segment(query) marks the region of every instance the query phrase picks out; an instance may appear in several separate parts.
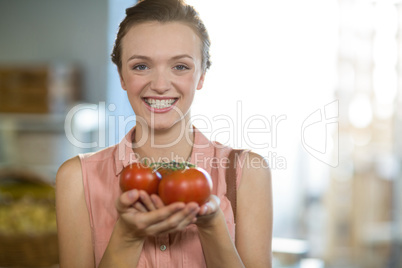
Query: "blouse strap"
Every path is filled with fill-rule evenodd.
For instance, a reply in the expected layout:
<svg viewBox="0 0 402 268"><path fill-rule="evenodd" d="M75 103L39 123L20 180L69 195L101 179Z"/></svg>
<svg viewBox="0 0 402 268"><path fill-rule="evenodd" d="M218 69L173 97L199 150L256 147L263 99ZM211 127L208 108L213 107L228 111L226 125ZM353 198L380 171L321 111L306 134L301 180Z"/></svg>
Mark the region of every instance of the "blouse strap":
<svg viewBox="0 0 402 268"><path fill-rule="evenodd" d="M230 202L232 207L234 217L234 221L236 224L236 216L237 194L237 186L236 179L237 181L236 163L239 157L244 150L238 149L234 149L229 153L228 160L228 165L226 171L225 178L226 176L226 184L227 188L226 195Z"/></svg>

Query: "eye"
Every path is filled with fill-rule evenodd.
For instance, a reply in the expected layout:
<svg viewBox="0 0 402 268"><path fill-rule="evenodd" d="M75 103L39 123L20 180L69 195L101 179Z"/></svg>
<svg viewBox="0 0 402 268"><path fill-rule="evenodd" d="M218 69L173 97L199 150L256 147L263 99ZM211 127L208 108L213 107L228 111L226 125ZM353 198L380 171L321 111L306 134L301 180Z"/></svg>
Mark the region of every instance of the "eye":
<svg viewBox="0 0 402 268"><path fill-rule="evenodd" d="M131 69L135 70L144 71L142 70L146 70L149 68L147 66L143 64L138 64L140 65L136 65Z"/></svg>
<svg viewBox="0 0 402 268"><path fill-rule="evenodd" d="M178 65L173 68L176 70L180 70L178 71L186 70L190 70L188 69L190 68L185 65Z"/></svg>

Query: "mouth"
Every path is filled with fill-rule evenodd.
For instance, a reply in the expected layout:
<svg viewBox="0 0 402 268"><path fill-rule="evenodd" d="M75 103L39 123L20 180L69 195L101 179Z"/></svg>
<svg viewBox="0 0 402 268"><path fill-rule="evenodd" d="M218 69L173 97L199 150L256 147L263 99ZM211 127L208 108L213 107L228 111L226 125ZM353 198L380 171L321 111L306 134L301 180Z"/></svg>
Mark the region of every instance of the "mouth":
<svg viewBox="0 0 402 268"><path fill-rule="evenodd" d="M171 98L161 99L149 98L145 97L147 98L143 98L144 102L151 108L161 110L159 109L164 109L168 108L172 106L177 102L178 98Z"/></svg>

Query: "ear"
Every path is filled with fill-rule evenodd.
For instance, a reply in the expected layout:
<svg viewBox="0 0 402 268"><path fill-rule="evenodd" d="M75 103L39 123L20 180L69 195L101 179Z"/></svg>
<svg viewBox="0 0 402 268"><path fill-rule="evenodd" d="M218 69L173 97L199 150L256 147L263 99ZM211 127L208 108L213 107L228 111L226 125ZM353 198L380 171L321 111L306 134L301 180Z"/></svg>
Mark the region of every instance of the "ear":
<svg viewBox="0 0 402 268"><path fill-rule="evenodd" d="M126 85L122 76L122 74L120 70L118 71L121 85L122 89L126 91Z"/></svg>
<svg viewBox="0 0 402 268"><path fill-rule="evenodd" d="M203 72L200 78L196 89L198 90L202 89L206 73L204 72Z"/></svg>

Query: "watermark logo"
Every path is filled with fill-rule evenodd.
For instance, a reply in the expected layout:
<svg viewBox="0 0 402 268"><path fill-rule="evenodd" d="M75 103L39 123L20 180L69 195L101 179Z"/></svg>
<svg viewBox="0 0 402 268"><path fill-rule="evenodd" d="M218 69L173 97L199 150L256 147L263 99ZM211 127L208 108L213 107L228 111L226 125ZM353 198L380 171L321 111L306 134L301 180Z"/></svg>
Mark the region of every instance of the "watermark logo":
<svg viewBox="0 0 402 268"><path fill-rule="evenodd" d="M308 153L318 160L332 167L337 167L339 163L339 147L338 143L339 135L339 124L338 120L339 116L339 101L336 100L315 111L311 114L303 121L301 129L301 141L304 148Z"/></svg>
<svg viewBox="0 0 402 268"><path fill-rule="evenodd" d="M77 148L88 150L89 149L102 149L115 143L111 142L117 136L125 137L127 130L127 126L134 122L137 126L141 125L142 132L141 138L132 145L130 140L123 139L122 142L127 146L134 148L139 147L149 141L152 148L166 149L185 139L195 148L202 149L211 145L207 144L192 144L192 141L184 129L190 129L193 124L208 138L212 141L216 140L221 143L213 143L216 148L230 145L236 148L247 148L253 150L258 150L263 159L260 159L261 165L268 163L272 169L287 169L287 163L286 158L275 151L279 147L278 138L281 126L287 119L286 115L272 115L268 117L261 114L256 114L248 117L244 116L241 100L236 103L236 112L234 115L224 114L219 114L210 118L210 117L198 115L190 117L190 120L183 120L186 115L178 108L173 106L170 120L182 125L180 129L184 130L173 140L160 144L154 139L154 127L164 123L153 112L149 118L145 118L138 115L126 117L122 115L113 115L116 106L113 104L106 105L105 101L98 104L80 104L74 107L68 112L65 122L65 128L66 136L70 143ZM119 149L124 148L120 145Z"/></svg>
<svg viewBox="0 0 402 268"><path fill-rule="evenodd" d="M172 146L184 137L184 129L189 128L195 122L204 127L199 130L211 140L223 141L221 145L230 144L236 148L247 148L260 151L263 158L274 169L287 169L286 158L273 151L278 147L278 136L281 124L287 120L287 115L273 116L268 117L258 114L244 118L242 104L239 100L236 106L236 114L232 116L225 114L220 114L213 117L195 116L190 121L182 120L185 116L178 108L173 107L176 119L182 126L183 132L174 140L167 144L158 144L153 139L152 133L143 133L142 139L132 145L128 140L126 146L138 147L146 143L148 138L151 137L151 145L155 148L164 148ZM132 115L128 117L111 115L115 108L114 104L106 105L103 101L98 104L81 104L72 108L66 116L65 125L66 135L71 144L78 148L93 149L104 148L108 146L107 140L114 140L117 132L117 136L124 136L127 131L127 126L134 122L138 125L142 125L143 131L154 131L149 125L156 125L162 122L153 115L148 119ZM301 143L305 150L316 159L332 167L337 167L339 163L338 134L339 130L338 117L339 104L336 100L311 113L303 122L301 128ZM83 139L82 132L96 131L97 141ZM202 148L209 145L205 144L192 144L194 148ZM219 127L212 127L218 123ZM73 129L80 130L74 133ZM190 142L189 137L185 137Z"/></svg>

